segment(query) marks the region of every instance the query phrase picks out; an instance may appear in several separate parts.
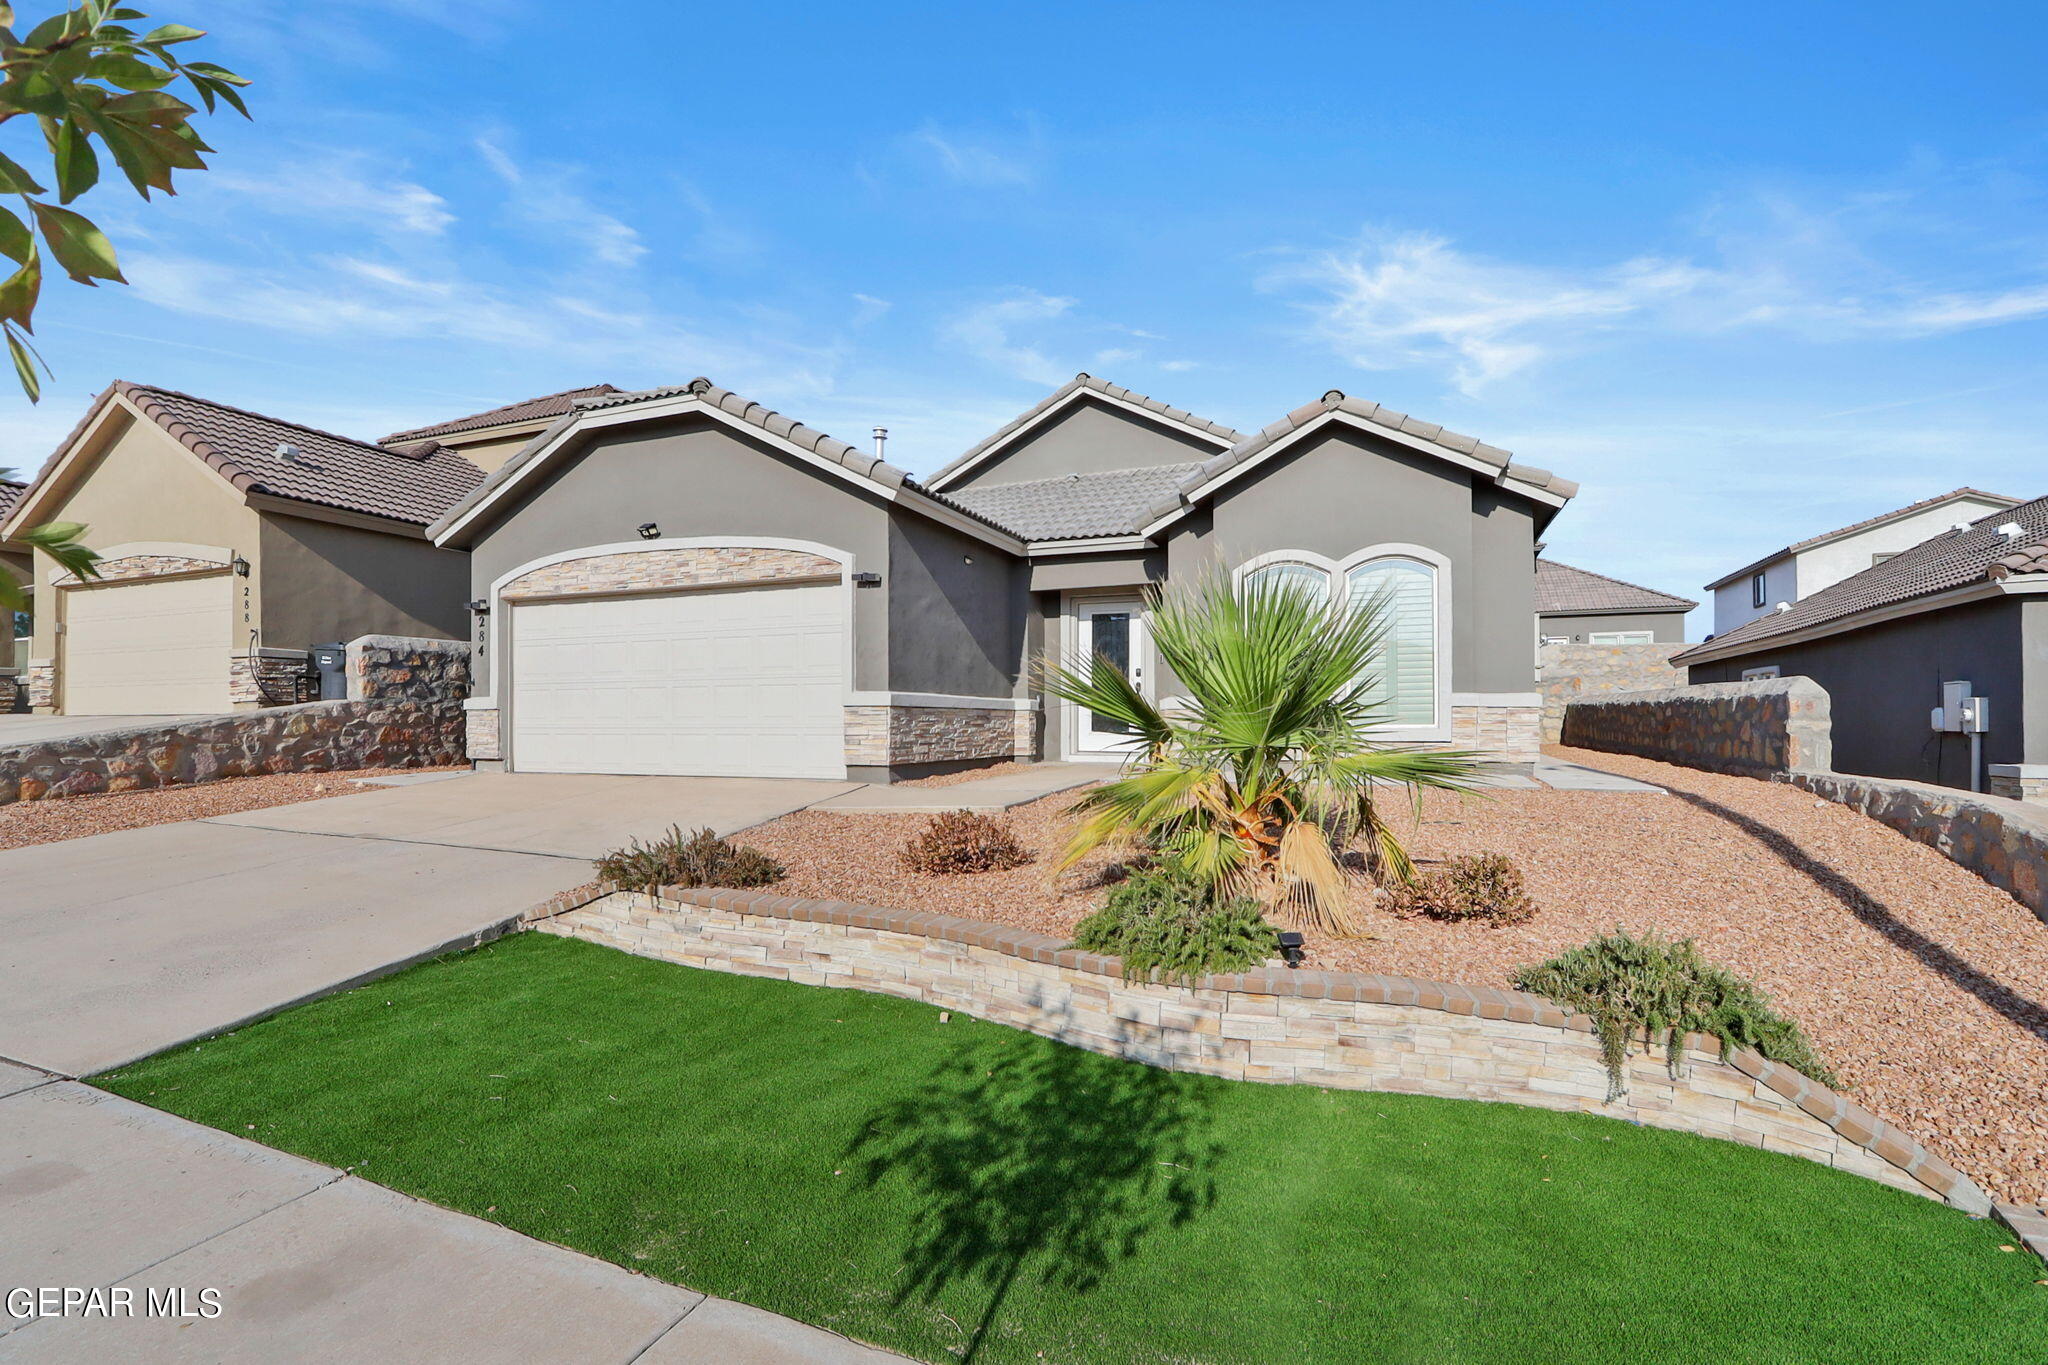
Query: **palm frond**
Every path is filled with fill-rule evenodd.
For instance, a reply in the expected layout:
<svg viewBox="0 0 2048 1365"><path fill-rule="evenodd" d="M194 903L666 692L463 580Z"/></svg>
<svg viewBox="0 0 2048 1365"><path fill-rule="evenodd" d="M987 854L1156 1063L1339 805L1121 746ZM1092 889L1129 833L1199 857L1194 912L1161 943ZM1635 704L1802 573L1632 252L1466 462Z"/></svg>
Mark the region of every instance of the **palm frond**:
<svg viewBox="0 0 2048 1365"><path fill-rule="evenodd" d="M60 568L82 579L98 577L99 555L79 540L89 530L85 524L74 522L54 522L24 530L19 537L20 542L43 551L56 561ZM5 572L0 572L0 612L11 613L29 610L28 588Z"/></svg>

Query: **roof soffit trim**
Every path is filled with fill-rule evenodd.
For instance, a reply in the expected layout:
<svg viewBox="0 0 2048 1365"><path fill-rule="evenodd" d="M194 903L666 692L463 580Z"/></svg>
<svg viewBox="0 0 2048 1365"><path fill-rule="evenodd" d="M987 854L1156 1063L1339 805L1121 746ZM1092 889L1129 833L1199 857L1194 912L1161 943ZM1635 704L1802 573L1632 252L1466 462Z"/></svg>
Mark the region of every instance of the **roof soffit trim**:
<svg viewBox="0 0 2048 1365"><path fill-rule="evenodd" d="M771 412L772 426L749 421L712 399L709 392L686 387L673 392L649 391L657 396L634 401L627 395L579 407L557 419L474 490L472 494L427 529L435 545L447 545L499 503L561 457L581 438L609 428L697 414L773 447L884 500L906 504L922 514L1021 555L1025 542L932 495L894 467L875 459L865 470L851 467L789 439L786 433L801 425Z"/></svg>

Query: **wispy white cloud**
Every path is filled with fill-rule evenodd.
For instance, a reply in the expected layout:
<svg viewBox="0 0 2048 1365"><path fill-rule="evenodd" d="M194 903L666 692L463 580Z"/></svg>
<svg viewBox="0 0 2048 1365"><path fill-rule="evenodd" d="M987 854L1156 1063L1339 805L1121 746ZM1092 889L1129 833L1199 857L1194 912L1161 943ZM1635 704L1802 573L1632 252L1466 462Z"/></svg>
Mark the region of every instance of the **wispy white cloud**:
<svg viewBox="0 0 2048 1365"><path fill-rule="evenodd" d="M1029 126L1023 139L1004 139L943 130L929 123L908 138L911 145L954 182L984 188L1029 186L1037 180L1044 147L1035 125Z"/></svg>
<svg viewBox="0 0 2048 1365"><path fill-rule="evenodd" d="M1160 370L1172 373L1184 372L1198 368L1201 362L1184 359L1176 359L1159 362L1157 366Z"/></svg>
<svg viewBox="0 0 2048 1365"><path fill-rule="evenodd" d="M473 144L487 166L512 190L522 215L530 221L561 233L580 245L596 262L617 267L632 267L648 252L636 229L591 204L568 184L569 171L543 165L523 166L492 137L479 136Z"/></svg>
<svg viewBox="0 0 2048 1365"><path fill-rule="evenodd" d="M1374 230L1338 248L1292 255L1261 282L1270 289L1297 295L1313 335L1361 369L1433 367L1447 370L1458 388L1469 395L1608 334L1700 336L1768 329L1809 341L1911 339L2048 317L2048 277L2041 243L2023 244L2010 260L1951 264L1971 239L1966 227L1918 221L1904 195L1871 193L1818 209L1783 195L1760 195L1717 206L1694 225L1700 248L1686 256L1646 254L1606 265L1565 267L1502 259L1469 252L1435 233ZM1978 279L1940 278L1957 268ZM1935 251L1912 239L1933 234Z"/></svg>
<svg viewBox="0 0 2048 1365"><path fill-rule="evenodd" d="M857 306L851 325L857 328L871 324L889 312L892 306L892 302L864 293L856 292L851 296Z"/></svg>
<svg viewBox="0 0 2048 1365"><path fill-rule="evenodd" d="M1047 295L1031 289L1022 289L954 316L942 329L943 338L994 367L1027 382L1054 385L1066 381L1075 367L1055 361L1034 343L1018 339L1017 333L1047 324L1068 314L1077 301L1073 298Z"/></svg>
<svg viewBox="0 0 2048 1365"><path fill-rule="evenodd" d="M366 226L379 232L399 232L433 236L443 234L457 219L447 200L436 192L362 156L335 151L312 151L256 177L233 170L218 170L208 178L208 189L224 190L261 204L272 213Z"/></svg>

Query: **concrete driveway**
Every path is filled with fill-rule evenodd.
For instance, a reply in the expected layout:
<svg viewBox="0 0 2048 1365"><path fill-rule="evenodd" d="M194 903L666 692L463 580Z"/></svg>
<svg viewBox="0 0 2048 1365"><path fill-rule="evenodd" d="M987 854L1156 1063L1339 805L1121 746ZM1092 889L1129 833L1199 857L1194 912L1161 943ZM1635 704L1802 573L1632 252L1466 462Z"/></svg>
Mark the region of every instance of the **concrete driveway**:
<svg viewBox="0 0 2048 1365"><path fill-rule="evenodd" d="M166 726L197 717L184 715L148 716L55 716L28 714L0 713L0 748L27 743L69 738L74 736L110 730Z"/></svg>
<svg viewBox="0 0 2048 1365"><path fill-rule="evenodd" d="M88 1075L227 1028L342 984L494 936L531 904L590 878L589 860L635 836L653 836L673 824L730 832L851 789L847 783L483 774L235 815L132 830L0 852L0 1056L66 1076Z"/></svg>

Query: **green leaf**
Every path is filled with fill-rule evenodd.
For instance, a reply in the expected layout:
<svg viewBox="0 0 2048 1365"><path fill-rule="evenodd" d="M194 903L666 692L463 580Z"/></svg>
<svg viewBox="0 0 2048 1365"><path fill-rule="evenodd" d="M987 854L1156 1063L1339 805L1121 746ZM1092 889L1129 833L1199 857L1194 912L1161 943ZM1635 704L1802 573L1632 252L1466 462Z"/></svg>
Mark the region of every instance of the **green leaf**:
<svg viewBox="0 0 2048 1365"><path fill-rule="evenodd" d="M61 117L67 112L61 88L43 69L31 69L20 80L11 79L0 85L0 103L19 110L49 117Z"/></svg>
<svg viewBox="0 0 2048 1365"><path fill-rule="evenodd" d="M41 278L40 259L31 253L30 258L0 285L0 317L20 326L26 331L32 331L32 314L39 297Z"/></svg>
<svg viewBox="0 0 2048 1365"><path fill-rule="evenodd" d="M205 31L173 23L161 26L144 35L141 41L148 44L169 44L190 41L205 36Z"/></svg>
<svg viewBox="0 0 2048 1365"><path fill-rule="evenodd" d="M74 25L82 26L87 20L82 10L67 10L47 18L30 31L22 41L24 47L35 49L45 49L74 31Z"/></svg>
<svg viewBox="0 0 2048 1365"><path fill-rule="evenodd" d="M214 88L220 99L226 102L246 119L251 118L246 104L237 92L228 85L216 83Z"/></svg>
<svg viewBox="0 0 2048 1365"><path fill-rule="evenodd" d="M0 153L0 193L16 194L45 193L44 187L35 180L26 169L10 158Z"/></svg>
<svg viewBox="0 0 2048 1365"><path fill-rule="evenodd" d="M30 201L38 223L53 255L69 276L80 283L91 284L97 279L108 279L124 283L113 246L103 233L84 215L38 201Z"/></svg>
<svg viewBox="0 0 2048 1365"><path fill-rule="evenodd" d="M69 203L94 186L99 179L99 165L88 134L80 128L75 120L68 120L59 126L53 150L60 202Z"/></svg>
<svg viewBox="0 0 2048 1365"><path fill-rule="evenodd" d="M40 402L40 383L28 350L10 328L6 334L8 349L22 389L32 402Z"/></svg>
<svg viewBox="0 0 2048 1365"><path fill-rule="evenodd" d="M32 231L23 220L10 209L0 205L0 253L17 262L25 262L34 252L34 237Z"/></svg>
<svg viewBox="0 0 2048 1365"><path fill-rule="evenodd" d="M91 65L91 74L129 91L157 91L175 78L175 73L165 68L149 64L131 56L115 53L99 56Z"/></svg>
<svg viewBox="0 0 2048 1365"><path fill-rule="evenodd" d="M27 529L20 534L21 541L42 550L58 562L59 566L80 578L100 577L97 567L100 556L81 542L90 529L86 524L77 522L52 522Z"/></svg>
<svg viewBox="0 0 2048 1365"><path fill-rule="evenodd" d="M189 62L184 65L185 71L194 72L236 86L248 86L251 81L213 63L203 62Z"/></svg>

